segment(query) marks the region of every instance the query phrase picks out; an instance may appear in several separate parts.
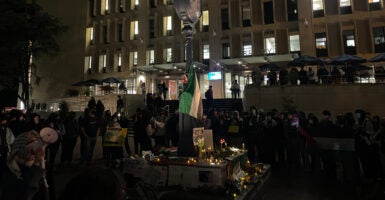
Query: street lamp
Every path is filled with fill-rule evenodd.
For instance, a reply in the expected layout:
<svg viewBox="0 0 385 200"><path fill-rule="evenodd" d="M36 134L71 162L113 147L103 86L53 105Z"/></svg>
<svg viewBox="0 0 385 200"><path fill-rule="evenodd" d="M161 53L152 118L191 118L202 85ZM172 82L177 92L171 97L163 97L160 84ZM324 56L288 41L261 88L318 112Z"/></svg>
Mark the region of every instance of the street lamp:
<svg viewBox="0 0 385 200"><path fill-rule="evenodd" d="M186 52L186 74L192 70L193 70L193 48L192 50L193 35L195 32L194 26L199 20L201 16L201 0L175 0L174 3L174 7L179 17L183 22L184 28L183 26L182 32L186 38L185 44ZM179 156L190 157L195 156L195 150L192 137L193 133L192 128L193 130L195 122L194 118L189 115L183 113L179 113L179 131L178 154Z"/></svg>

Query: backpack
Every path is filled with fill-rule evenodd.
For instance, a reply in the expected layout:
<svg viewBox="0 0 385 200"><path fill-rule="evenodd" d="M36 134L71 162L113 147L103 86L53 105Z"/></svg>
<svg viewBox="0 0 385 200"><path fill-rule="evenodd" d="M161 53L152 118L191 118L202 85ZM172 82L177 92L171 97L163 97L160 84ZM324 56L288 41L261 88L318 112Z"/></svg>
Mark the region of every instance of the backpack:
<svg viewBox="0 0 385 200"><path fill-rule="evenodd" d="M209 97L209 91L208 89L205 93L205 98L208 99Z"/></svg>

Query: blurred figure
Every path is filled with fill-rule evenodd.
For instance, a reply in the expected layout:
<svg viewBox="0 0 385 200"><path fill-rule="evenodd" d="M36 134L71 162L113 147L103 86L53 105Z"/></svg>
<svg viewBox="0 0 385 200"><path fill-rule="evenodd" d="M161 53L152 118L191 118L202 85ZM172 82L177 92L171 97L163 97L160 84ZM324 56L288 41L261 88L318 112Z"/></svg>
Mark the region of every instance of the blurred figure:
<svg viewBox="0 0 385 200"><path fill-rule="evenodd" d="M122 200L127 199L127 193L126 185L123 178L116 172L111 169L107 169L98 167L96 168L91 168L84 171L76 176L68 182L59 200L87 200L85 199L94 200Z"/></svg>
<svg viewBox="0 0 385 200"><path fill-rule="evenodd" d="M11 146L15 139L15 138L12 131L8 126L8 120L7 116L3 115L1 115L0 120L0 178L2 173L6 165L6 162L8 155L11 151Z"/></svg>

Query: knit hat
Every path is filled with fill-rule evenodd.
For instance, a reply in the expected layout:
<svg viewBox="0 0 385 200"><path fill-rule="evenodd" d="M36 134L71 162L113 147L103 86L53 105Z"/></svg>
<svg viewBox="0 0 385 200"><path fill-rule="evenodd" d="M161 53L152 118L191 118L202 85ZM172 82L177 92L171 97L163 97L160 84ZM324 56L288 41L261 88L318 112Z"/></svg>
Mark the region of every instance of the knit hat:
<svg viewBox="0 0 385 200"><path fill-rule="evenodd" d="M21 172L20 169L16 163L16 160L20 161L25 163L34 159L36 160L35 163L37 162L40 163L45 154L44 143L38 133L34 131L31 131L23 133L16 137L12 145L12 149L8 159L8 165L10 169L13 173L19 177L21 176Z"/></svg>

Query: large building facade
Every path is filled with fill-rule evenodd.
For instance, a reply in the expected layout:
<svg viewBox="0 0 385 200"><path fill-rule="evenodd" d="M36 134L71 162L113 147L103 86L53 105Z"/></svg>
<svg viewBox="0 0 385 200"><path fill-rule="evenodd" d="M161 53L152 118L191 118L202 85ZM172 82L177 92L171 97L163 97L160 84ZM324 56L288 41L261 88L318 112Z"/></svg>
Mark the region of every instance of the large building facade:
<svg viewBox="0 0 385 200"><path fill-rule="evenodd" d="M368 58L385 50L385 13L382 0L202 0L202 16L195 28L193 47L193 58L199 77L202 93L212 84L214 88L214 94L216 98L230 97L230 85L233 80L238 80L242 88L251 82L250 73L259 65L270 62L283 66L298 55L307 55L330 58L344 54L353 54ZM141 84L145 83L146 92L156 93L158 84L164 80L168 86L168 99L177 99L182 86L185 61L185 40L182 30L183 26L174 9L172 0L90 0L79 4L78 23L71 22L76 33L66 35L67 40L79 38L84 40L70 47L81 53L74 55L77 65L71 67L77 74L69 79L74 82L83 80L115 77L123 81L127 93L139 93L142 89ZM93 94L97 95L103 93L96 87L92 87ZM57 68L64 68L65 63L58 63ZM212 76L208 72L220 72ZM65 51L61 54L69 53Z"/></svg>

